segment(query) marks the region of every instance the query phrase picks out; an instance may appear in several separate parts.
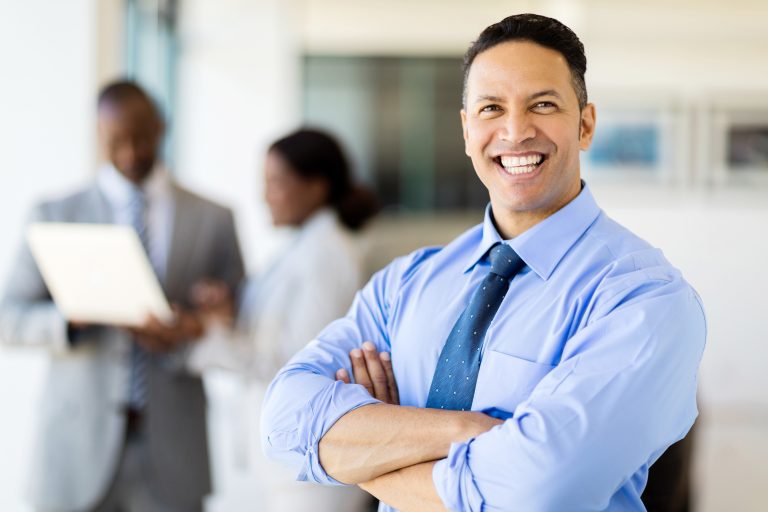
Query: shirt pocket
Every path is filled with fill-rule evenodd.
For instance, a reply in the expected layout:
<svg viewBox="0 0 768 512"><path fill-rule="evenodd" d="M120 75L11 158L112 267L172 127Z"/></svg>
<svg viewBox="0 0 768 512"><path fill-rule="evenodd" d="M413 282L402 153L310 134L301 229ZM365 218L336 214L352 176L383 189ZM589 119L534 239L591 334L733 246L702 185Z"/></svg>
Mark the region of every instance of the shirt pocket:
<svg viewBox="0 0 768 512"><path fill-rule="evenodd" d="M473 411L483 411L494 410L497 414L499 410L509 414L500 416L511 416L517 406L523 401L528 398L535 387L555 366L534 362L489 349L484 355L481 365L472 406Z"/></svg>

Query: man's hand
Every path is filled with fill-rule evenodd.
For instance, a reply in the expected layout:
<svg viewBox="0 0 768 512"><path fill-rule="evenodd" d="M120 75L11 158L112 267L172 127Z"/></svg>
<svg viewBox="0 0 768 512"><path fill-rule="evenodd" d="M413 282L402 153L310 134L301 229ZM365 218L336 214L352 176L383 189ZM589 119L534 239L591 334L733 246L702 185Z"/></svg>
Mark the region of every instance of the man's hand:
<svg viewBox="0 0 768 512"><path fill-rule="evenodd" d="M388 352L378 353L373 342L367 341L362 344L362 349L353 349L349 354L355 382L364 386L373 397L386 403L399 406L399 395L394 375L391 357ZM343 368L336 371L336 379L350 384L350 377L348 371Z"/></svg>
<svg viewBox="0 0 768 512"><path fill-rule="evenodd" d="M150 352L159 353L171 351L182 344L198 338L203 333L203 325L197 315L174 304L174 319L169 323L164 323L151 314L140 328L133 327L127 328L141 346Z"/></svg>
<svg viewBox="0 0 768 512"><path fill-rule="evenodd" d="M207 279L195 284L192 288L190 295L192 303L201 316L203 323L207 325L214 324L233 325L236 314L236 310L235 303L231 289L225 282L217 280Z"/></svg>

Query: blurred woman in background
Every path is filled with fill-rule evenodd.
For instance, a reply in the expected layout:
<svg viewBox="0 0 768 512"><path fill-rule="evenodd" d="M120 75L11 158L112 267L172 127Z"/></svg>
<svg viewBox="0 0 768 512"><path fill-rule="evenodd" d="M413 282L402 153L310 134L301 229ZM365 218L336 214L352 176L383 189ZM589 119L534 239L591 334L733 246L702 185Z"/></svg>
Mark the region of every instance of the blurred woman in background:
<svg viewBox="0 0 768 512"><path fill-rule="evenodd" d="M244 376L246 389L237 428L247 453L246 462L239 453L242 488L251 483L250 498L245 498L241 489L239 500L247 499L255 510L274 511L359 512L369 508L370 497L355 487L326 487L295 481L295 475L265 458L259 444L259 415L264 392L275 373L330 322L344 316L362 282L362 264L351 232L360 229L379 209L374 195L353 182L347 159L336 140L322 131L303 129L277 140L269 148L264 165L265 199L275 226L296 228L292 238L263 276L248 281L236 304L218 283L202 283L195 291L195 301L212 319L209 337L198 345L191 357L191 366L199 371L214 368L233 370Z"/></svg>

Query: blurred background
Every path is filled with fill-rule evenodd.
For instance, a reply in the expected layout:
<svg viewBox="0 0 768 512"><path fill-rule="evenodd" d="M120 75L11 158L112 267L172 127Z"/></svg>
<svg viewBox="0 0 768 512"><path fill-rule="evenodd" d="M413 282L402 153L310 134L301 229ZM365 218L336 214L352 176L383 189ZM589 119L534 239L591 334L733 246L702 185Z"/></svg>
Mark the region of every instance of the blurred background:
<svg viewBox="0 0 768 512"><path fill-rule="evenodd" d="M0 0L0 257L0 283L8 276L27 212L35 201L77 188L93 176L97 165L94 98L101 84L120 75L136 78L159 99L170 126L164 156L180 183L234 208L248 270L258 272L279 244L281 234L270 227L262 190L262 162L267 143L304 123L332 130L344 143L360 179L380 193L386 209L360 240L369 273L417 246L444 242L480 220L487 197L463 151L459 118L462 52L484 27L510 14L530 11L556 17L571 27L584 42L588 56L587 87L599 115L594 149L582 157L583 174L606 212L661 249L702 295L708 316L709 335L700 377L700 416L695 461L696 511L762 511L768 507L768 338L761 321L766 309L768 230L768 2L761 0L702 1L556 0L547 1L377 0ZM22 495L45 360L41 352L0 349L0 510L26 510ZM225 441L217 422L227 414L224 384L208 383L215 484L227 486Z"/></svg>

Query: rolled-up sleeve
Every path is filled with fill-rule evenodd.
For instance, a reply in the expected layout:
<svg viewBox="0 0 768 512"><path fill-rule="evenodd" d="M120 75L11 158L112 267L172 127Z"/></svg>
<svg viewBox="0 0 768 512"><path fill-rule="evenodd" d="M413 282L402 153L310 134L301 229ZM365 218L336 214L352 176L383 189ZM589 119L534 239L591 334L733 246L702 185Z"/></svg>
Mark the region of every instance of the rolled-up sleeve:
<svg viewBox="0 0 768 512"><path fill-rule="evenodd" d="M504 423L468 442L452 444L448 457L435 464L432 480L447 509L468 511L513 510L569 510L573 511L643 509L637 502L640 493L619 492L624 485L644 485L648 467L670 445L685 436L697 415L696 400L697 372L706 337L704 314L698 297L682 278L648 280L647 275L596 307L588 322L567 341L562 359Z"/></svg>
<svg viewBox="0 0 768 512"><path fill-rule="evenodd" d="M268 456L285 464L296 470L297 479L326 484L340 484L323 470L318 458L318 442L339 418L351 411L367 404L378 403L362 385L343 383L335 380L335 371L345 367L352 375L348 352L360 346L363 341L372 341L379 351L390 351L390 345L387 326L389 310L403 277L419 258L419 252L396 260L374 276L371 280L357 295L347 315L331 323L305 348L294 356L278 373L268 388L261 419L262 446Z"/></svg>
<svg viewBox="0 0 768 512"><path fill-rule="evenodd" d="M263 446L266 453L271 457L297 470L296 480L309 481L324 484L340 484L326 473L320 463L318 453L318 444L321 438L333 425L343 415L361 406L377 402L361 385L347 385L328 376L315 374L313 370L305 371L300 367L295 367L292 371L280 373L270 388L262 418Z"/></svg>

